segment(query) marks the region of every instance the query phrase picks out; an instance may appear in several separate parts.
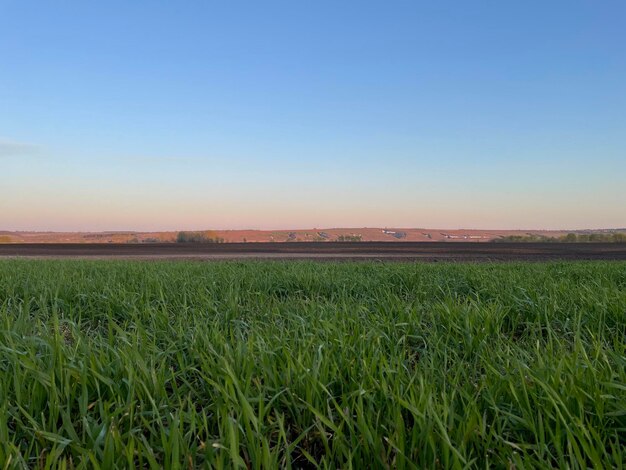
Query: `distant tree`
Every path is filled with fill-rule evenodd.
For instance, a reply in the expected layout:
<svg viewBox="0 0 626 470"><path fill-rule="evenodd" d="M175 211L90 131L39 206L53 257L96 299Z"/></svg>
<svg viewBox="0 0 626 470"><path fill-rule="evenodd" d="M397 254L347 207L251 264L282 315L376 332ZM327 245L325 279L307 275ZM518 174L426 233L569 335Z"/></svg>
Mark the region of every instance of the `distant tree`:
<svg viewBox="0 0 626 470"><path fill-rule="evenodd" d="M337 237L337 241L342 242L361 242L362 240L362 235L352 234L350 235L340 235Z"/></svg>
<svg viewBox="0 0 626 470"><path fill-rule="evenodd" d="M626 243L626 233L613 233L612 236L613 242L620 243Z"/></svg>
<svg viewBox="0 0 626 470"><path fill-rule="evenodd" d="M549 242L572 243L583 243L587 242L592 243L602 242L607 243L607 242L622 243L626 242L626 233L615 232L613 233L569 233L563 236L557 237L549 237L541 235L530 234L526 235L515 235L502 237L498 239L492 240L495 242L526 242L530 243L535 242Z"/></svg>
<svg viewBox="0 0 626 470"><path fill-rule="evenodd" d="M215 236L213 237L209 237L206 232L190 232L182 231L177 233L176 242L179 243L224 243L224 238Z"/></svg>
<svg viewBox="0 0 626 470"><path fill-rule="evenodd" d="M497 243L516 242L521 243L544 242L552 242L559 240L553 237L548 237L541 235L530 234L526 235L516 235L504 236L492 241Z"/></svg>
<svg viewBox="0 0 626 470"><path fill-rule="evenodd" d="M572 233L568 233L563 239L563 241L568 242L576 242L578 237L577 236L576 234Z"/></svg>

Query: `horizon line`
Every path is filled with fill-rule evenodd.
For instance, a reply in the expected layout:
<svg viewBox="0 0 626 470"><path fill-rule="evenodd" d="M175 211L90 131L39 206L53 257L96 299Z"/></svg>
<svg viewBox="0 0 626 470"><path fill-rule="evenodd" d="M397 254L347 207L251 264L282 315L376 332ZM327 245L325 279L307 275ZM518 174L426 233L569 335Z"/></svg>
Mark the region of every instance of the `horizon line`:
<svg viewBox="0 0 626 470"><path fill-rule="evenodd" d="M120 233L134 233L185 232L220 231L228 232L247 231L263 232L280 231L316 231L329 230L388 229L404 230L457 231L463 230L470 231L482 231L486 232L505 231L534 231L551 232L584 231L617 231L626 230L626 227L601 227L569 228L481 228L459 227L453 228L447 227L416 227L388 225L386 226L352 226L297 228L205 228L183 229L152 229L148 230L134 229L98 230L60 230L30 229L22 230L0 229L0 233Z"/></svg>

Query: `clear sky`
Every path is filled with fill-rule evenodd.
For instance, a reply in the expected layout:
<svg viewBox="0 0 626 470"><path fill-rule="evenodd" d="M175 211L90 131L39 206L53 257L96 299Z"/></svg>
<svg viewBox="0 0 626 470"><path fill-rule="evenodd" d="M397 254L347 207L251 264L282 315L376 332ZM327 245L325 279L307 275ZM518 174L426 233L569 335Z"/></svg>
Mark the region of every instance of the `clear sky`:
<svg viewBox="0 0 626 470"><path fill-rule="evenodd" d="M0 230L153 230L207 228L283 228L387 226L443 228L590 228L626 226L626 1L292 1L60 1L0 0Z"/></svg>

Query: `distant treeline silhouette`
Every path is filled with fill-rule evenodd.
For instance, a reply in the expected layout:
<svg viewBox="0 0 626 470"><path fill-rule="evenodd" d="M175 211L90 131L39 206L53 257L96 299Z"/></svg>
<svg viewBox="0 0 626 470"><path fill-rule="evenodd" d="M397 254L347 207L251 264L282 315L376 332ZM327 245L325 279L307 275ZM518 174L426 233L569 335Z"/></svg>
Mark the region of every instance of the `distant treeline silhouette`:
<svg viewBox="0 0 626 470"><path fill-rule="evenodd" d="M615 232L613 233L569 233L565 235L557 237L552 237L541 235L530 234L526 235L516 235L504 236L492 241L497 243L504 242L527 242L566 243L587 242L594 243L592 242L626 243L626 233Z"/></svg>
<svg viewBox="0 0 626 470"><path fill-rule="evenodd" d="M361 242L362 240L362 235L358 235L354 234L352 235L340 235L337 237L337 241L342 242Z"/></svg>
<svg viewBox="0 0 626 470"><path fill-rule="evenodd" d="M211 236L211 234L206 232L195 231L191 232L186 231L182 231L177 233L176 243L223 243L224 239L220 237L215 236Z"/></svg>

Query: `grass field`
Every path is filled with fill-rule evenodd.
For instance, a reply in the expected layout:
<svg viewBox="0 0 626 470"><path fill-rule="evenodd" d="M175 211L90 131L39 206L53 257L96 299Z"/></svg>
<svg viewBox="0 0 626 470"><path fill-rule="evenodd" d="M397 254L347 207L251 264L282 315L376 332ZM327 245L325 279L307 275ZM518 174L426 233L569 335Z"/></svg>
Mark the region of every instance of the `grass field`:
<svg viewBox="0 0 626 470"><path fill-rule="evenodd" d="M164 262L0 260L0 468L224 467L433 468L495 467L506 468L566 467L623 468L626 456L626 262L481 264L435 264L260 262L191 263Z"/></svg>

